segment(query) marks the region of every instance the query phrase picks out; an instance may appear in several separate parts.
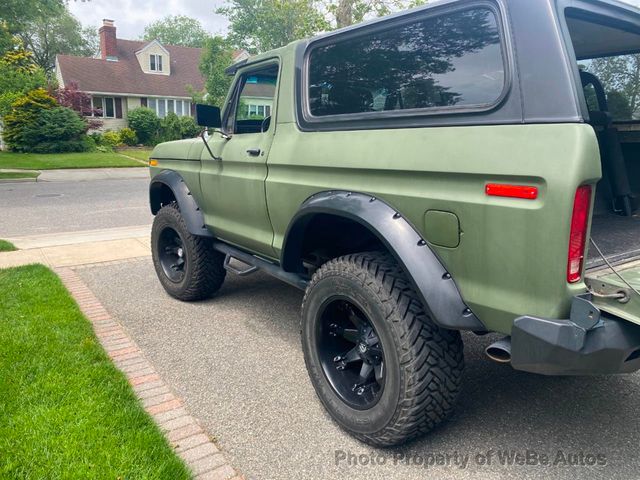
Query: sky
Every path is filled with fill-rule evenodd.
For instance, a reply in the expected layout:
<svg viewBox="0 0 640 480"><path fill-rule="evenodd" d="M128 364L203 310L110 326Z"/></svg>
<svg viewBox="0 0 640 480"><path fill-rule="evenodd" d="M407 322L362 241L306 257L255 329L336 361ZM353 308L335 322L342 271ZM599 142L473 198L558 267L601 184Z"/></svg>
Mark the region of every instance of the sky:
<svg viewBox="0 0 640 480"><path fill-rule="evenodd" d="M198 19L206 30L213 34L225 34L228 23L225 18L213 12L216 8L224 4L224 0L84 0L69 1L69 7L72 13L81 21L83 25L98 28L102 25L102 19L108 18L114 20L117 28L119 38L136 40L141 37L147 24L169 15L184 15ZM622 0L637 6L640 6L640 0Z"/></svg>
<svg viewBox="0 0 640 480"><path fill-rule="evenodd" d="M105 18L114 20L119 38L136 40L142 36L145 26L168 15L184 15L198 19L206 30L213 34L225 34L227 27L227 22L225 18L215 14L214 10L223 4L224 0L94 0L86 1L77 0L69 2L69 9L81 22L85 26L99 28Z"/></svg>

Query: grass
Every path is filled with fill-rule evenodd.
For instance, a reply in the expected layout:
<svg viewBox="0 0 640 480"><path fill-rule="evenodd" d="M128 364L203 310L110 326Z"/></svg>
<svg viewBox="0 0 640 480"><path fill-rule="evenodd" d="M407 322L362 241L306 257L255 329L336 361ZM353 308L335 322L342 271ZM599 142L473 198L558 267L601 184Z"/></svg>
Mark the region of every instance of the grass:
<svg viewBox="0 0 640 480"><path fill-rule="evenodd" d="M39 154L30 154L10 152L0 152L0 169L25 169L36 170L59 169L88 168L119 167L141 167L142 163L114 152L110 153L93 152L79 153Z"/></svg>
<svg viewBox="0 0 640 480"><path fill-rule="evenodd" d="M0 172L0 180L9 179L35 178L37 178L40 172L26 171L23 172Z"/></svg>
<svg viewBox="0 0 640 480"><path fill-rule="evenodd" d="M90 326L56 275L44 266L33 265L0 271L0 419L0 478L27 479L89 478L94 479L187 479L190 475L183 463L173 452L159 430L141 407L124 377L113 365L98 343Z"/></svg>
<svg viewBox="0 0 640 480"><path fill-rule="evenodd" d="M147 162L152 151L152 148L127 148L125 149L120 149L119 152L124 155L135 158L142 161Z"/></svg>
<svg viewBox="0 0 640 480"><path fill-rule="evenodd" d="M0 240L0 252L5 252L14 251L18 249L11 243L5 240Z"/></svg>

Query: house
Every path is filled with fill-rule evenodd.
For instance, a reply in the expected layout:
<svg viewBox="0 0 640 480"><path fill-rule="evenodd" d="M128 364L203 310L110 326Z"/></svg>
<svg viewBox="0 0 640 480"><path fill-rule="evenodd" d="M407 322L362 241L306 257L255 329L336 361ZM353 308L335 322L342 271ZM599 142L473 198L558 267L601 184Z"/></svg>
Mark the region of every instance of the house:
<svg viewBox="0 0 640 480"><path fill-rule="evenodd" d="M114 20L105 19L99 31L100 39L100 54L94 58L63 55L56 55L56 75L58 83L62 87L75 84L78 89L91 95L94 109L104 122L104 129L117 130L127 126L127 112L141 106L152 108L162 119L168 112L173 112L180 116L193 115L194 107L191 101L191 92L203 90L205 81L199 70L202 49L178 46L164 45L156 39L150 42L126 40L117 38ZM245 51L239 51L234 56L234 61L239 61L249 56Z"/></svg>

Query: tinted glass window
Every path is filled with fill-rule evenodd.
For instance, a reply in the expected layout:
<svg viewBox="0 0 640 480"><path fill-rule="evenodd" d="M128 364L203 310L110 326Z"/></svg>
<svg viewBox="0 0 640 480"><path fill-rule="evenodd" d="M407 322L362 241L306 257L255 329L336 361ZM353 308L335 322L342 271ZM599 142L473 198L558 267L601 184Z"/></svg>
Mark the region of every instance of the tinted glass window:
<svg viewBox="0 0 640 480"><path fill-rule="evenodd" d="M278 67L274 65L259 71L250 73L242 78L242 86L235 112L235 133L258 133L268 130L269 123L269 119L274 100L278 73Z"/></svg>
<svg viewBox="0 0 640 480"><path fill-rule="evenodd" d="M311 114L315 116L369 112L493 104L499 97L504 89L505 77L498 26L494 13L487 8L477 8L426 19L313 49L309 61L309 105Z"/></svg>

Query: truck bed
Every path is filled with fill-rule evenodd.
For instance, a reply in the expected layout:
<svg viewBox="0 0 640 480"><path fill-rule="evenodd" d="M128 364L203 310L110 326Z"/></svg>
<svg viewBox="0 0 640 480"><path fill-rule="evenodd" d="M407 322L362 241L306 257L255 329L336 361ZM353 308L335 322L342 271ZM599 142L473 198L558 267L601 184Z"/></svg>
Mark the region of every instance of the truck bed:
<svg viewBox="0 0 640 480"><path fill-rule="evenodd" d="M615 264L632 260L640 257L640 214L636 213L634 216L628 217L620 216L613 213L593 215L591 237L598 245L600 249L611 263ZM589 244L587 264L588 269L600 267L605 263L596 250Z"/></svg>

